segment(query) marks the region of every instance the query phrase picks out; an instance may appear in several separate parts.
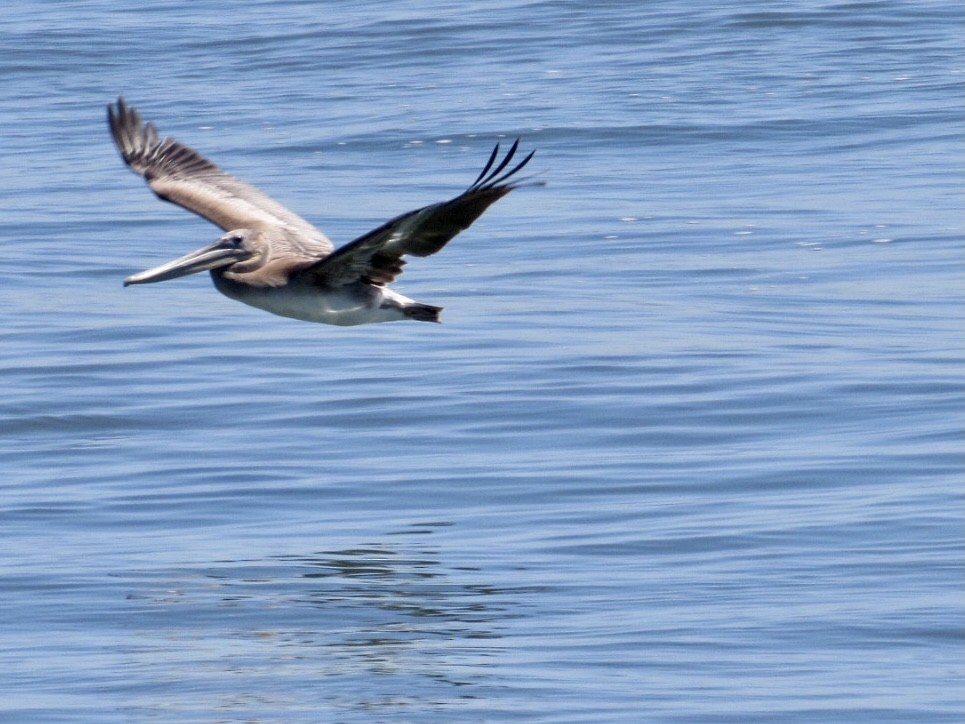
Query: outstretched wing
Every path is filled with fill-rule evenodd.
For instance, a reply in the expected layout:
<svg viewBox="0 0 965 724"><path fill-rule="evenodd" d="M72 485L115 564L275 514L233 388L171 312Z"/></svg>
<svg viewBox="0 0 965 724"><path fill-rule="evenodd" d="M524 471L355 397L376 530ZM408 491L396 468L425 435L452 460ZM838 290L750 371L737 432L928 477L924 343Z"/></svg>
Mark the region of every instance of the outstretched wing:
<svg viewBox="0 0 965 724"><path fill-rule="evenodd" d="M143 123L138 112L119 97L116 105L108 106L108 121L112 135L123 159L130 168L146 179L150 187L160 198L194 212L225 230L251 228L267 232L276 240L290 247L290 251L316 257L331 252L333 245L321 231L256 188L226 173L194 150L169 137L160 138L154 123Z"/></svg>
<svg viewBox="0 0 965 724"><path fill-rule="evenodd" d="M378 285L388 284L401 273L405 255L425 257L436 253L460 232L467 228L492 204L521 184L508 181L529 162L535 150L509 170L505 170L515 155L519 142L518 138L502 160L496 164L499 153L499 143L493 150L488 162L473 184L453 199L421 208L401 215L340 248L330 255L298 273L312 283L331 287L344 286L361 280Z"/></svg>

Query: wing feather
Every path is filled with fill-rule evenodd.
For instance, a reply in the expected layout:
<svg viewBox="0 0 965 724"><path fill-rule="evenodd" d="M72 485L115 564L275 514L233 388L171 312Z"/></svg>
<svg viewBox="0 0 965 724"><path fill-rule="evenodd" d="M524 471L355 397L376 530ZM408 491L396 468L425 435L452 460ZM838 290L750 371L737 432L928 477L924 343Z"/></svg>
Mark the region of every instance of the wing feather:
<svg viewBox="0 0 965 724"><path fill-rule="evenodd" d="M434 254L443 248L449 241L479 218L490 205L521 185L520 181L509 180L533 158L534 150L509 170L505 171L515 155L519 144L518 138L501 161L493 168L499 153L499 143L494 149L487 163L475 181L461 194L449 200L402 214L342 247L300 273L314 283L332 287L348 285L361 280L378 285L388 284L401 274L405 255L422 257Z"/></svg>
<svg viewBox="0 0 965 724"><path fill-rule="evenodd" d="M124 161L134 171L145 178L150 187L160 198L194 212L225 230L252 228L266 232L286 246L288 251L316 257L331 252L333 244L320 230L258 189L226 173L200 154L170 137L160 138L154 123L143 123L137 110L127 105L122 97L116 104L108 107L108 120L113 137Z"/></svg>

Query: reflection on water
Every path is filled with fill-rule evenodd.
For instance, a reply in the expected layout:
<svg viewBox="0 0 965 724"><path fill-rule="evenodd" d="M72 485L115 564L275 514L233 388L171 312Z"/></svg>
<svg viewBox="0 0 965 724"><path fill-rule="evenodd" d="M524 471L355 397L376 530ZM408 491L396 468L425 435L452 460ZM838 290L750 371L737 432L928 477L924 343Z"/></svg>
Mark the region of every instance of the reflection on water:
<svg viewBox="0 0 965 724"><path fill-rule="evenodd" d="M209 689L216 700L207 703L220 709L233 709L236 702L249 700L243 693L246 680L253 684L252 692L265 689L256 681L270 671L274 690L309 691L315 682L323 703L342 711L407 706L446 706L476 698L471 687L487 685L487 660L501 650L501 629L509 619L522 617L522 597L541 592L539 587L499 588L486 583L484 571L473 568L446 568L444 551L425 538L444 523L421 524L356 547L305 554L281 554L262 560L225 561L193 570L164 571L163 590L128 594L128 600L142 603L137 615L170 630L155 645L132 654L141 660L127 662L135 667L163 660L173 671L191 668L200 672L199 689ZM186 643L182 637L192 629L202 637ZM229 697L222 689L226 676L234 687ZM159 586L157 576L151 576L150 586ZM333 676L342 682L333 687Z"/></svg>

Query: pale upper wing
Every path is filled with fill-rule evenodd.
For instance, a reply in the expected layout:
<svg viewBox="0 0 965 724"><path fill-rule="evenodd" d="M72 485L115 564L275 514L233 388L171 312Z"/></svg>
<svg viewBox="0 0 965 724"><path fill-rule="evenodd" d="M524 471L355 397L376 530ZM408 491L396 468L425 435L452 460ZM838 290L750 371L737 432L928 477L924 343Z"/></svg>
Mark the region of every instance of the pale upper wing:
<svg viewBox="0 0 965 724"><path fill-rule="evenodd" d="M331 287L342 286L362 280L378 285L388 284L401 273L405 261L401 258L407 254L423 257L437 253L454 237L469 226L492 204L520 185L508 180L529 162L535 151L509 170L505 170L517 151L518 139L499 163L494 167L499 151L499 143L495 146L488 162L474 183L464 192L451 200L424 207L401 215L340 248L330 255L299 273L301 277L313 283Z"/></svg>
<svg viewBox="0 0 965 724"><path fill-rule="evenodd" d="M249 228L264 230L292 252L316 257L331 252L333 245L320 230L255 187L245 183L226 173L191 148L169 137L160 138L153 123L143 123L138 112L119 98L116 105L108 107L108 120L115 143L128 166L146 179L151 189L162 199L186 208L226 230Z"/></svg>

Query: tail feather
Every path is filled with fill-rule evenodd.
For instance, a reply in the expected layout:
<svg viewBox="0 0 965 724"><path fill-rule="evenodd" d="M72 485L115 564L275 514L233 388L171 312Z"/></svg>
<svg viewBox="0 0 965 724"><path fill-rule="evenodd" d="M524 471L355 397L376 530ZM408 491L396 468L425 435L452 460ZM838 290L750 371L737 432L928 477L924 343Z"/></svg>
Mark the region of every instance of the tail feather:
<svg viewBox="0 0 965 724"><path fill-rule="evenodd" d="M403 313L408 317L418 321L441 323L440 314L443 308L419 303L409 303L403 309Z"/></svg>

